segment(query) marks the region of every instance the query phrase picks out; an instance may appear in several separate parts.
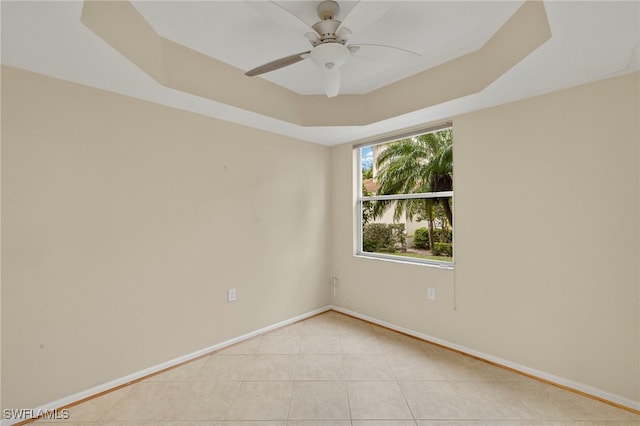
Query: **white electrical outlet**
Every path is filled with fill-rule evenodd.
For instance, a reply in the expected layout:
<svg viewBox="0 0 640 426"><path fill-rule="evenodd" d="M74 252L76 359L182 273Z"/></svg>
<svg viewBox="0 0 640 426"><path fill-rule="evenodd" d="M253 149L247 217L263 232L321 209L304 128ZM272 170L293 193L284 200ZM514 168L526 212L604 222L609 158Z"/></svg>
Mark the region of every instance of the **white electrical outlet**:
<svg viewBox="0 0 640 426"><path fill-rule="evenodd" d="M435 300L436 296L436 293L435 288L428 288L427 291L427 298L430 300Z"/></svg>
<svg viewBox="0 0 640 426"><path fill-rule="evenodd" d="M227 295L228 297L228 302L231 302L236 301L237 294L236 293L236 289L228 289Z"/></svg>

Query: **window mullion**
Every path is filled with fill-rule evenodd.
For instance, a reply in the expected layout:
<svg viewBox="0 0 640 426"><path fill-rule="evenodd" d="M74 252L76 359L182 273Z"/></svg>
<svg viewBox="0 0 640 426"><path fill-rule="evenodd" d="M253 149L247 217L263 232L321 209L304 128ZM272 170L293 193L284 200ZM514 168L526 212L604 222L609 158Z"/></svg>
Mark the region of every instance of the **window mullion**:
<svg viewBox="0 0 640 426"><path fill-rule="evenodd" d="M358 199L361 201L384 201L391 200L414 199L441 198L449 197L453 197L453 191L444 191L440 192L419 193L413 194L396 194L390 195L366 196L362 196Z"/></svg>

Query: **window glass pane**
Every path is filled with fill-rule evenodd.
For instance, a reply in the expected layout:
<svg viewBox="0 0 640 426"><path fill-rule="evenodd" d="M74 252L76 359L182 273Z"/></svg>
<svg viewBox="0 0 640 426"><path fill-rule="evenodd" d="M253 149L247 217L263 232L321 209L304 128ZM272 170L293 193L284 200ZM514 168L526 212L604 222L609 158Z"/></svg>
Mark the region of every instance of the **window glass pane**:
<svg viewBox="0 0 640 426"><path fill-rule="evenodd" d="M433 133L418 135L413 137L376 145L360 148L362 177L364 189L363 195L382 195L452 191L453 183L452 132L450 128Z"/></svg>
<svg viewBox="0 0 640 426"><path fill-rule="evenodd" d="M393 201L362 201L362 252L382 254L421 259L451 262L453 250L453 228L450 221L451 197L425 199L408 199ZM408 217L406 211L410 212Z"/></svg>
<svg viewBox="0 0 640 426"><path fill-rule="evenodd" d="M432 133L418 135L404 139L360 148L360 170L362 178L361 197L396 196L394 200L361 201L362 213L359 245L363 253L372 253L448 262L452 262L453 244L453 207L452 202L453 178L452 136L451 127ZM403 195L427 194L431 197L437 192L448 192L441 197L427 198L402 198Z"/></svg>

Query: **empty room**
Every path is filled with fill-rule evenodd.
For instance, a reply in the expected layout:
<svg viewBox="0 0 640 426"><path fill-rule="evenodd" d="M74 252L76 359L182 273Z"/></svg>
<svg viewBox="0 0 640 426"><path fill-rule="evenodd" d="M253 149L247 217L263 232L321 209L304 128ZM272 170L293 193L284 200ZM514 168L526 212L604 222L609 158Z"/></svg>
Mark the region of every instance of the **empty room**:
<svg viewBox="0 0 640 426"><path fill-rule="evenodd" d="M0 424L286 426L628 426L640 424L640 1L79 1L1 1L1 151Z"/></svg>

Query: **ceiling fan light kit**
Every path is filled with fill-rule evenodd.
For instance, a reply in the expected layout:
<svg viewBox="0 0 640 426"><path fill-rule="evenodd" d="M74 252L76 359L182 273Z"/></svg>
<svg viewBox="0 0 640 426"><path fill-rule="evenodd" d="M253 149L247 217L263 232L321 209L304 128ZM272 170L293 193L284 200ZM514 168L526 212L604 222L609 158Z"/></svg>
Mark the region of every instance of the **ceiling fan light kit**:
<svg viewBox="0 0 640 426"><path fill-rule="evenodd" d="M350 53L348 48L341 44L337 43L328 43L319 45L312 50L310 55L311 59L322 71L324 89L327 97L333 97L338 95L340 87L340 67L345 63L348 58Z"/></svg>
<svg viewBox="0 0 640 426"><path fill-rule="evenodd" d="M317 7L317 13L320 20L310 27L298 17L294 15L285 8L272 1L262 3L262 11L267 3L276 12L268 15L278 20L282 24L291 28L295 27L298 32L301 25L309 29L303 35L311 42L312 48L309 52L305 52L276 60L247 71L244 75L253 76L262 74L282 68L308 58L321 70L323 81L324 92L329 98L338 95L340 90L340 68L346 63L349 56L358 53L361 45L345 45L353 32L343 23L347 22L350 27L361 30L383 15L393 5L389 3L360 1L342 22L336 19L340 10L338 3L331 0L324 0ZM391 46L376 45L380 47L395 48Z"/></svg>
<svg viewBox="0 0 640 426"><path fill-rule="evenodd" d="M327 69L340 68L346 61L350 53L348 48L341 44L324 44L318 46L311 51L310 57L313 62L322 69Z"/></svg>

